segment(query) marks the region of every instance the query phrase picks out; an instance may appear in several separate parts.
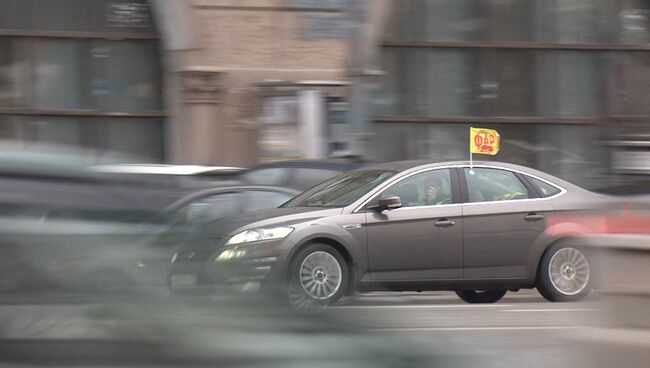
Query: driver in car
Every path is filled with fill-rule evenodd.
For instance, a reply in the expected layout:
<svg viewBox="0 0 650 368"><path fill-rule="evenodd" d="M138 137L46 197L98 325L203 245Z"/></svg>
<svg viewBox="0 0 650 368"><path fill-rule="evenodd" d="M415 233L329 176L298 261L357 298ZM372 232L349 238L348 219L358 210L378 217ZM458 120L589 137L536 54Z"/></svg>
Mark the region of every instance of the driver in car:
<svg viewBox="0 0 650 368"><path fill-rule="evenodd" d="M442 179L438 177L430 177L425 181L426 195L423 205L436 205L452 203L449 192L445 190L444 184Z"/></svg>

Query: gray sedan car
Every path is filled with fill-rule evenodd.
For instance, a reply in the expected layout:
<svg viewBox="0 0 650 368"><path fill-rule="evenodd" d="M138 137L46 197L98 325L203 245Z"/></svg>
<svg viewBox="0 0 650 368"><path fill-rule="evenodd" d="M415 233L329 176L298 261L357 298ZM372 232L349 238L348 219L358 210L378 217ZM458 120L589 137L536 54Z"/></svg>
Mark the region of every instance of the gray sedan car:
<svg viewBox="0 0 650 368"><path fill-rule="evenodd" d="M432 163L416 162L397 162L369 166L339 175L304 192L276 209L261 211L237 218L225 219L208 224L199 240L182 246L173 260L178 271L198 269L187 264L199 265L200 279L217 284L241 285L244 290L263 288L279 290L294 307L324 306L335 302L342 296L365 291L452 290L469 303L497 302L508 291L536 287L545 298L551 301L575 301L587 296L593 279L588 254L576 239L591 231L589 217L595 207L608 206L612 199L588 191L552 176L526 167L496 162L457 162Z"/></svg>

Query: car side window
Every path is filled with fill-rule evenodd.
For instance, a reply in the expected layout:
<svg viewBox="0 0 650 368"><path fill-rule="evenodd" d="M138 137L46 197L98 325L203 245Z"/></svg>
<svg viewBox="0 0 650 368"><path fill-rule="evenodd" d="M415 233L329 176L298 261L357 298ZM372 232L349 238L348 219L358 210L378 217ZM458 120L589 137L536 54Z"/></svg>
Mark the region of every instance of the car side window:
<svg viewBox="0 0 650 368"><path fill-rule="evenodd" d="M469 202L478 202L499 201L519 199L526 199L530 197L527 189L523 183L517 178L515 174L507 170L483 168L475 168L472 170L465 168L464 170L467 181L468 188Z"/></svg>
<svg viewBox="0 0 650 368"><path fill-rule="evenodd" d="M448 204L452 202L451 178L450 169L438 169L428 171L414 175L394 184L383 192L380 196L386 196L395 195L400 197L402 203L402 207L412 207Z"/></svg>
<svg viewBox="0 0 650 368"><path fill-rule="evenodd" d="M254 212L258 210L265 209L275 208L289 200L292 196L286 193L266 191L249 191L244 194L244 212L247 213Z"/></svg>
<svg viewBox="0 0 650 368"><path fill-rule="evenodd" d="M538 189L540 193L544 198L553 196L561 192L561 190L553 185L538 179L528 176L526 176L529 181Z"/></svg>

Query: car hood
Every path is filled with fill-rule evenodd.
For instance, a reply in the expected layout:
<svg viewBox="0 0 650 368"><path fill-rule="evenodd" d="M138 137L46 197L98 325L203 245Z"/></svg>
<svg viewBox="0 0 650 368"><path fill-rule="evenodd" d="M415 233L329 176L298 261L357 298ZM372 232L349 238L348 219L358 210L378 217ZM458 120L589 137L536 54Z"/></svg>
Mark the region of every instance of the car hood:
<svg viewBox="0 0 650 368"><path fill-rule="evenodd" d="M202 225L201 233L203 236L216 237L220 237L231 236L239 232L249 229L274 226L285 226L324 217L341 214L342 208L334 208L296 207L294 208L276 208L257 211L246 215L224 218Z"/></svg>

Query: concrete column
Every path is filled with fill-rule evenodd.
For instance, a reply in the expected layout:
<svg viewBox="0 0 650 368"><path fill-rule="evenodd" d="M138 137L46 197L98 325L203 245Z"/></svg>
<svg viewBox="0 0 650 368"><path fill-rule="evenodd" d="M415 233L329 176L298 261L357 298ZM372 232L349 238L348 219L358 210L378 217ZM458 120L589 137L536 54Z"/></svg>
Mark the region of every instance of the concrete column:
<svg viewBox="0 0 650 368"><path fill-rule="evenodd" d="M325 126L326 122L325 113L325 104L323 92L318 90L307 90L299 92L299 135L301 142L300 147L303 157L309 159L323 159L327 154L327 139L325 135Z"/></svg>
<svg viewBox="0 0 650 368"><path fill-rule="evenodd" d="M181 72L183 91L184 111L183 120L178 123L183 125L181 141L181 163L208 164L226 164L227 148L225 137L225 118L222 113L223 73L219 71L207 70L186 70Z"/></svg>
<svg viewBox="0 0 650 368"><path fill-rule="evenodd" d="M183 138L186 118L183 111L184 101L182 86L183 82L182 75L179 71L184 69L188 64L188 56L201 48L197 17L192 8L189 1L179 0L149 0L156 27L161 36L162 59L164 74L164 91L165 109L168 113L165 129L165 158L168 163L181 163L185 161L184 142Z"/></svg>

